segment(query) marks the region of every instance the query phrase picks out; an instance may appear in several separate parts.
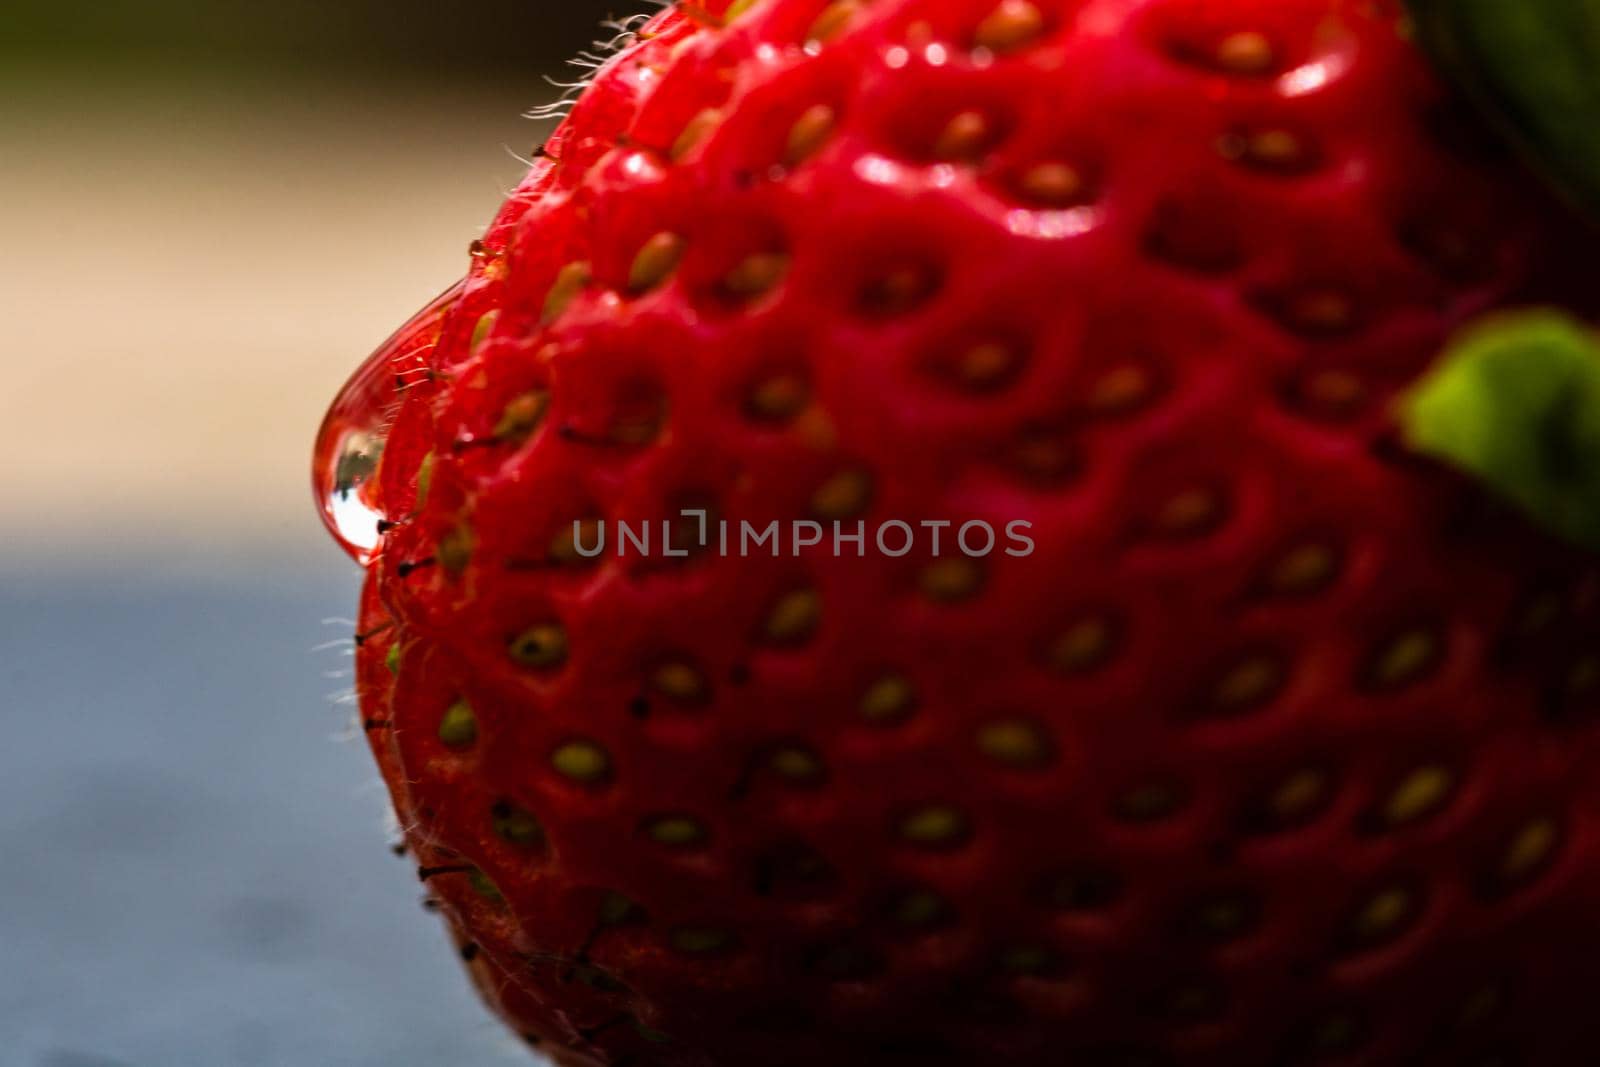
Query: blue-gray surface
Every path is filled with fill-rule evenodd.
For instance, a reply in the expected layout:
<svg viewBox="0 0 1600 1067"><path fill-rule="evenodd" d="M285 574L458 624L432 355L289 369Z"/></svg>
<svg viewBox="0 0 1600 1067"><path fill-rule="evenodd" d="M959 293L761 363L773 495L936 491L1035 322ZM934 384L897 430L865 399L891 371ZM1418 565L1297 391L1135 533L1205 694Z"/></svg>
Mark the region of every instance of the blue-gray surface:
<svg viewBox="0 0 1600 1067"><path fill-rule="evenodd" d="M327 698L348 681L322 675L349 665L337 650L310 651L349 630L320 621L352 611L356 582L352 569L330 557L305 567L238 568L224 580L144 564L89 573L0 574L0 1064L27 1067L462 1067L531 1063L476 1003L435 921L420 912L418 883L385 848L383 796L364 748L347 738L350 712Z"/></svg>

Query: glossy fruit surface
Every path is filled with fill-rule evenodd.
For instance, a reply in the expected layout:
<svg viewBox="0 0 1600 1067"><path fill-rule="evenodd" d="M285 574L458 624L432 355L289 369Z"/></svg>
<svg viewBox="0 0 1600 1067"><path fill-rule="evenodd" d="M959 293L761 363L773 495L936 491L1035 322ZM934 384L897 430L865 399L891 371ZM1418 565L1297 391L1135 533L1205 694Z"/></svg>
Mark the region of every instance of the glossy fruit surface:
<svg viewBox="0 0 1600 1067"><path fill-rule="evenodd" d="M368 732L421 872L488 998L516 1029L564 1063L670 1067L928 1064L1475 1064L1565 1065L1597 1035L1589 999L1600 975L1599 584L1594 557L1560 546L1446 471L1393 444L1392 405L1459 327L1485 310L1527 302L1589 310L1577 297L1598 242L1555 208L1442 91L1388 3L1345 0L758 0L733 12L680 6L655 17L600 72L486 235L421 373L396 394L368 503L385 517L363 606L359 690ZM685 509L762 530L772 521L917 528L912 552L688 553L615 553L617 524L674 523L676 545L695 539ZM951 551L958 529L1028 523L1030 555ZM607 526L614 551L589 560L577 548Z"/></svg>

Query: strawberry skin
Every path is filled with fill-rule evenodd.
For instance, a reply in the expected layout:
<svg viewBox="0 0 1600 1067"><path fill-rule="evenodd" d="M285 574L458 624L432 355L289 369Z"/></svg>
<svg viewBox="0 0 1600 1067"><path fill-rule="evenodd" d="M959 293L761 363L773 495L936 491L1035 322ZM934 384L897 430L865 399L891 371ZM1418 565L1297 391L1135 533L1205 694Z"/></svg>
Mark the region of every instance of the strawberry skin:
<svg viewBox="0 0 1600 1067"><path fill-rule="evenodd" d="M364 592L358 688L368 733L421 873L485 996L518 1032L562 1064L667 1067L929 1064L1574 1064L1600 1034L1587 1000L1600 977L1600 816L1596 559L1562 546L1392 440L1392 405L1458 328L1487 309L1530 302L1592 311L1570 294L1597 247L1451 103L1383 0L759 0L662 11L599 73L480 243L460 292L413 329L438 332L427 380L405 390L378 477L387 530ZM726 522L867 522L869 551L625 556L574 552L574 522L659 526L689 507ZM948 544L968 521L1031 523L1032 555L965 557ZM871 551L871 529L891 519L953 523L900 558Z"/></svg>

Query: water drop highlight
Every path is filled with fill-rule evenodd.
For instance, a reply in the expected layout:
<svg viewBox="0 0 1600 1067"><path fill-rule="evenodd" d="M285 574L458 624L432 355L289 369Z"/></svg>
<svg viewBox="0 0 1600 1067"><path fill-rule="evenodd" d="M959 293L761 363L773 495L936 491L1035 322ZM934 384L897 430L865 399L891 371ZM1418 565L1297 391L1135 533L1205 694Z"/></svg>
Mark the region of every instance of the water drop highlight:
<svg viewBox="0 0 1600 1067"><path fill-rule="evenodd" d="M430 303L366 359L342 389L325 416L313 452L313 493L322 520L338 544L363 566L369 562L381 541L384 511L378 498L376 472L404 390L426 379L429 355L438 344L448 312L459 302L465 283L458 283Z"/></svg>

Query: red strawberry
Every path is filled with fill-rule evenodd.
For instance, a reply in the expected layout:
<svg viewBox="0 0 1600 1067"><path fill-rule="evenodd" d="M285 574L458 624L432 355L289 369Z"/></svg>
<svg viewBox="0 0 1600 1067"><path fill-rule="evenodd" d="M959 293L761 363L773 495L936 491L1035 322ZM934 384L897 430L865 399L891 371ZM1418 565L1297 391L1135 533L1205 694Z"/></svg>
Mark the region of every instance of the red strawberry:
<svg viewBox="0 0 1600 1067"><path fill-rule="evenodd" d="M1463 322L1501 304L1561 304L1597 248L1451 104L1383 0L747 0L663 11L606 64L476 249L466 283L386 351L330 425L346 505L384 515L364 604L359 697L411 851L486 995L513 1026L562 1063L752 1067L911 1064L1571 1064L1589 1057L1600 1029L1588 1004L1600 972L1597 564L1393 441L1391 407ZM739 526L827 522L825 542L795 555L738 554ZM1032 554L967 556L951 546L966 522L1026 523ZM391 393L393 371L407 387L373 479L351 437ZM893 519L913 524L917 547L903 558L877 551L870 532ZM680 559L660 552L660 522L693 541L704 508L713 543ZM657 551L616 556L617 524L649 520ZM833 552L831 522L869 530L865 555ZM937 556L924 521L949 521Z"/></svg>

